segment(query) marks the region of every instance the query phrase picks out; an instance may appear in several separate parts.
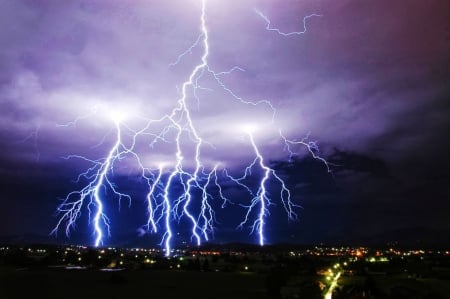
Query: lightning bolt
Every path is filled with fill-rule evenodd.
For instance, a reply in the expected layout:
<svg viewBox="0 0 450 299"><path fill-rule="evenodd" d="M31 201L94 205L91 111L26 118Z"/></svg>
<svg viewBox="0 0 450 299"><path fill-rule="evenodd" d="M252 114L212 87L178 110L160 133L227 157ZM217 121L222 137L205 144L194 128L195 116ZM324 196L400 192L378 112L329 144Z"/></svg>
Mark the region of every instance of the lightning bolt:
<svg viewBox="0 0 450 299"><path fill-rule="evenodd" d="M250 212L255 204L259 202L259 213L258 218L254 222L252 230L257 229L259 237L259 242L261 246L264 245L264 219L266 215L267 210L266 205L270 205L270 200L267 194L266 186L265 185L267 180L268 180L272 170L265 165L263 157L255 143L252 133L248 133L250 141L255 153L256 157L252 164L254 164L257 160L264 174L260 182L258 191L256 195L252 201L252 204L249 208L246 217L246 221ZM242 227L243 223L240 224Z"/></svg>
<svg viewBox="0 0 450 299"><path fill-rule="evenodd" d="M289 153L289 162L292 162L294 156L298 154L292 149L293 146L300 145L306 148L310 154L313 158L318 160L323 163L323 164L326 168L328 173L331 173L330 163L324 158L320 155L320 150L318 145L316 141L310 140L310 135L309 133L303 138L299 140L290 140L285 137L282 133L281 130L279 133L285 144L285 148Z"/></svg>
<svg viewBox="0 0 450 299"><path fill-rule="evenodd" d="M201 242L201 238L198 232L198 225L196 220L189 210L189 206L192 200L192 196L191 192L194 184L197 184L198 176L201 167L200 156L200 152L202 141L194 125L186 102L187 98L187 89L193 85L195 89L197 78L202 75L202 71L207 65L207 58L209 54L208 33L206 26L205 19L206 3L202 0L201 15L201 37L204 50L203 54L201 58L201 63L196 66L191 73L187 81L182 84L182 95L178 102L178 106L169 117L177 131L176 136L176 165L173 172L171 173L165 190L166 214L166 239L165 243L166 255L170 255L170 240L172 235L170 227L170 209L169 190L175 176L179 176L184 188L184 193L175 206L174 212L178 211L178 206L184 201L181 216L186 215L192 224L191 232L198 246ZM195 144L195 170L190 174L183 170L183 152L181 146L180 139L183 132L183 128L180 123L175 117L180 113L184 115L188 128L190 134ZM183 174L189 177L185 184L183 182ZM199 38L189 51L200 42L200 36ZM177 61L184 55L182 54Z"/></svg>
<svg viewBox="0 0 450 299"><path fill-rule="evenodd" d="M103 244L104 228L110 236L110 229L109 220L104 211L104 205L101 194L101 189L110 190L121 199L124 197L131 200L130 196L118 191L112 181L108 178L108 173L112 171L114 160L120 157L121 134L120 123L115 120L116 132L116 140L114 144L111 148L106 158L98 160L91 160L82 156L72 155L67 157L67 159L74 158L78 158L92 163L94 165L79 176L77 182L83 177L90 180L88 184L80 190L71 192L67 196L59 206L57 212L62 215L51 233L58 234L56 233L64 223L65 229L67 237L70 233L70 228L73 228L77 219L81 216L81 210L88 200L87 206L89 213L89 219L92 218L95 240L93 245L97 247ZM95 209L93 219L91 216L92 213L91 206Z"/></svg>
<svg viewBox="0 0 450 299"><path fill-rule="evenodd" d="M39 123L36 127L30 134L20 141L17 142L20 143L25 143L31 141L33 142L34 149L36 156L36 162L39 162L40 156L39 148L38 145L39 133L41 126Z"/></svg>
<svg viewBox="0 0 450 299"><path fill-rule="evenodd" d="M150 178L146 177L143 173L143 176L146 180L149 187L149 191L146 196L147 201L148 217L147 225L146 226L148 231L150 231L156 233L158 232L158 230L155 219L155 210L153 202L156 202L155 195L156 189L161 180L161 178L163 171L163 166L160 166L159 169L156 179L152 182Z"/></svg>
<svg viewBox="0 0 450 299"><path fill-rule="evenodd" d="M267 16L265 15L260 11L256 9L255 8L255 12L266 22L266 30L271 31L273 31L283 36L302 35L306 33L307 29L306 24L308 19L315 17L321 17L324 15L315 14L311 14L304 17L303 18L303 30L300 31L284 32L277 28L272 27L271 22Z"/></svg>
<svg viewBox="0 0 450 299"><path fill-rule="evenodd" d="M259 206L259 210L257 213L257 217L253 222L251 226L251 233L257 232L259 240L259 243L262 247L265 243L264 228L264 220L269 212L267 207L272 204L266 184L270 177L273 177L280 185L280 198L289 220L293 220L297 218L297 214L294 212L294 208L299 206L292 202L290 190L286 186L284 180L271 168L265 164L264 158L255 142L254 137L251 131L247 131L251 145L255 154L255 158L252 162L246 169L243 176L237 179L231 178L246 189L253 195L250 205L244 206L247 210L244 220L240 223L238 227L241 228L248 222L253 210ZM251 174L251 169L257 164L258 164L263 173L263 177L259 180L259 186L255 196L249 187L240 182L244 180Z"/></svg>
<svg viewBox="0 0 450 299"><path fill-rule="evenodd" d="M271 118L265 122L273 125L277 110L268 99L246 99L240 96L225 84L222 78L237 71L245 72L244 68L234 66L227 71L215 72L207 62L210 54L209 33L207 26L206 0L201 0L200 31L198 37L190 47L179 55L169 66L174 68L197 47L202 47L201 57L181 86L180 94L172 111L158 119L144 119L146 124L137 131L127 126L121 119L115 118L116 139L105 158L94 160L80 156L72 155L66 158L78 158L93 164L85 172L79 175L78 182L82 179L88 181L84 188L69 193L58 208L59 219L52 233L57 233L63 225L68 236L86 205L89 212L89 218L93 225L94 245L99 246L103 244L105 234L110 235L110 222L105 213L104 193L109 189L120 200L125 197L131 203L131 196L121 193L111 179L115 162L127 157L132 157L136 163L141 177L147 186L145 197L147 221L141 226L150 233L157 233L162 235L160 244L164 249L166 257L171 255L173 238L176 234L176 223L187 223L192 240L197 246L213 237L216 219L212 201L221 201L221 209L230 204L244 208L244 218L237 227L250 226L250 233L257 233L260 246L265 244L265 220L269 214L269 206L273 204L267 184L271 179L279 184L279 198L289 220L296 219L295 207L299 207L291 199L291 194L284 181L266 162L262 153L255 140L252 129L246 131L254 158L245 168L242 176L236 177L219 163L208 169L201 159L203 146L214 146L202 138L197 128L188 103L188 99L200 100L197 90L206 88L200 86L200 79L209 75L220 88L234 100L243 105L257 106L262 105L271 112ZM148 161L143 159L136 146L141 138L145 139L151 149L160 142L174 147L174 158L172 162L159 163L157 168L148 166ZM309 136L298 141L288 139L280 133L291 161L295 153L293 148L298 145L306 146L311 155L325 163L329 172L328 162L319 155L319 149L316 142L309 140ZM228 180L248 192L251 199L248 204L234 202L224 194L220 180ZM261 12L256 11L267 23L266 29L284 36L306 33L306 19L321 16L314 14L303 18L303 31L285 33L271 26L270 20ZM64 126L73 126L97 113L103 112L97 105L92 113L80 117ZM252 172L261 174L255 193L247 180L252 176ZM131 141L126 145L121 138L124 133L131 137ZM193 154L188 151L193 148ZM155 132L154 125L158 128Z"/></svg>

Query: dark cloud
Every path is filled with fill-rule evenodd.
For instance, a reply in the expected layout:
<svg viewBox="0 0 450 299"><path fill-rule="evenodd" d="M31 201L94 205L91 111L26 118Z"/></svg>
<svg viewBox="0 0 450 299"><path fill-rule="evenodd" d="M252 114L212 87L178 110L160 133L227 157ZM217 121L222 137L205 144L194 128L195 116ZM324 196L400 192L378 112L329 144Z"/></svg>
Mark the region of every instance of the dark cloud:
<svg viewBox="0 0 450 299"><path fill-rule="evenodd" d="M364 173L378 177L389 177L390 173L388 168L385 162L378 158L372 157L365 155L354 153L345 152L337 150L336 149L335 153L328 158L329 162L334 165L333 172L338 175L342 172Z"/></svg>
<svg viewBox="0 0 450 299"><path fill-rule="evenodd" d="M251 101L270 100L277 111L272 125L272 111L268 105L245 105L234 99L206 74L200 81L199 101L191 99L192 116L201 136L211 145L203 148L205 166L210 167L219 161L236 175L243 172L242 166L252 162L253 153L245 134L238 130L242 125L257 124L260 128L255 134L255 140L266 158L283 177L293 192L293 196L304 208L300 222L288 225L282 236L309 235L304 240L338 239L358 227L355 238L366 230L376 234L388 227L407 227L420 222L423 227L434 227L444 224L446 219L450 162L447 158L450 105L450 51L449 4L446 0L380 1L260 1L208 2L207 20L210 37L210 65L217 73L238 66L244 69L223 77L223 82L238 95ZM178 1L73 1L64 4L58 1L22 1L0 1L0 173L4 220L0 234L29 232L36 227L40 232L48 228L57 198L62 197L76 185L72 182L88 165L80 159L62 159L71 154L83 155L91 159L100 159L114 141L114 125L109 114L118 110L140 116L125 120L130 130L141 128L145 118L158 118L171 110L180 96L179 88L201 55L198 48L187 54L176 67L169 65L198 38L199 4L187 5ZM329 175L321 162L308 157L302 148L294 161L286 162L288 156L279 137L279 130L290 139L301 138L309 134L319 144L322 154L335 165ZM144 160L149 164L168 160L174 151L172 143L159 143L151 151L146 142L137 144ZM254 12L257 8L271 19L273 26L285 31L301 30L303 16L313 13L324 15L308 19L306 34L284 37L265 29L265 21ZM124 159L118 170L118 176L135 178L133 159ZM226 192L237 197L239 193L225 183ZM274 222L285 217L274 208ZM134 186L127 178L124 189ZM30 217L29 209L36 210L36 216ZM317 228L317 236L306 232ZM187 156L192 157L192 149L187 149Z"/></svg>

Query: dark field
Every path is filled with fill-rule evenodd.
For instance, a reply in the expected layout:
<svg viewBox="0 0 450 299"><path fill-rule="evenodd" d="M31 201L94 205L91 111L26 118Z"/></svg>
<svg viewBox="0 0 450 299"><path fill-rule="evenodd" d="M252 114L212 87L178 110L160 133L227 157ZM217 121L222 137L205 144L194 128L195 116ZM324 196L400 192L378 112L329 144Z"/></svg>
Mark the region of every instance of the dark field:
<svg viewBox="0 0 450 299"><path fill-rule="evenodd" d="M170 271L161 271L147 270L135 271L103 272L96 270L35 269L29 270L19 270L7 268L0 268L0 298L4 299L15 298L107 298L196 298L266 298L266 291L265 287L266 279L264 275L254 273L200 272Z"/></svg>

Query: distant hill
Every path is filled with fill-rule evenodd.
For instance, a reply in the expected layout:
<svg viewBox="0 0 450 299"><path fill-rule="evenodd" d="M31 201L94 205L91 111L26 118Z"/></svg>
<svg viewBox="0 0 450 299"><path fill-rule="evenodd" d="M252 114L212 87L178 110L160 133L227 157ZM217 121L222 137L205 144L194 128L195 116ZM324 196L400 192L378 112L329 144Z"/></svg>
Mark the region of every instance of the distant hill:
<svg viewBox="0 0 450 299"><path fill-rule="evenodd" d="M236 242L225 242L205 243L199 247L191 244L189 245L172 243L173 247L192 249L211 250L224 250L229 249L247 251L276 250L278 251L309 248L316 245L344 246L342 245L357 246L382 247L390 245L395 245L399 247L410 248L450 249L450 230L442 229L436 229L421 227L411 228L394 229L372 235L366 235L356 236L349 238L329 239L317 244L301 244L293 242L280 243L267 245L262 248L256 244ZM27 233L29 234L17 235L0 236L0 244L22 245L35 244L85 244L84 240L90 239L87 236L69 239L64 236L57 238L50 236ZM160 242L160 237L155 235L136 236L122 235L109 240L105 246L110 246L126 248L139 248L158 247Z"/></svg>
<svg viewBox="0 0 450 299"><path fill-rule="evenodd" d="M446 248L450 248L450 231L445 229L436 229L421 227L417 227L413 228L402 228L389 230L384 232L372 235L362 236L352 239L344 240L344 242L353 245L365 245L375 247L379 247L388 244L395 244L398 246L408 248L421 248L421 247L433 249Z"/></svg>

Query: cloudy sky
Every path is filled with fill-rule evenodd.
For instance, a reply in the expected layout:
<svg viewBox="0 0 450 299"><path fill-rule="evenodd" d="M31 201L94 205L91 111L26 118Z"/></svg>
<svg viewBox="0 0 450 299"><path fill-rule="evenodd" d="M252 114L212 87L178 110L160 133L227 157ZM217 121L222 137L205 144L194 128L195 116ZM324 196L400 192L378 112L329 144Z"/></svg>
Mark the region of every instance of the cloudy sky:
<svg viewBox="0 0 450 299"><path fill-rule="evenodd" d="M393 241L398 237L395 232L407 231L425 241L428 233L450 232L449 146L448 135L450 127L450 9L448 1L388 0L223 1L206 0L206 23L208 30L208 70L196 82L198 89L187 89L186 104L197 132L202 139L202 165L209 170L217 163L238 177L255 156L248 137L241 127L255 126L254 139L265 159L285 180L300 208L298 220L289 222L284 214L273 182L271 217L267 219L268 240L272 242L362 242L376 235L383 241ZM80 155L93 160L105 158L116 139L114 116L120 113L124 145L130 146L132 133L171 112L182 97L182 86L205 52L201 43L185 53L200 36L201 1L143 1L60 1L0 0L0 175L1 183L0 236L47 235L58 221L55 212L60 198L83 187L83 181L76 183L77 175L92 165L80 159L63 159L70 155ZM117 199L110 198L113 235L110 243L119 242L117 236L137 236L136 229L145 217L145 205L135 160L126 158L114 170L115 183L133 196L132 205L119 207ZM163 121L151 125L139 139L136 151L146 167L154 168L161 162L175 164L174 129L167 132L166 141L149 146L154 134L159 134L168 123ZM241 231L234 230L244 214L236 206L217 212L216 241L255 241L247 226ZM298 154L290 163L279 131L293 141L309 135L319 145L321 155L331 163L332 173L328 173L321 162L311 159L301 147L295 148ZM182 139L186 170L194 167L192 134L185 132ZM272 27L286 33L304 30L303 17L313 14L321 15L306 19L306 33L285 36L266 30L267 23L255 10L269 17ZM86 243L93 233L82 216L73 237ZM229 196L244 204L247 199L239 188L233 188L225 178L220 178ZM233 94L221 87L212 71ZM185 115L179 118L186 125Z"/></svg>

